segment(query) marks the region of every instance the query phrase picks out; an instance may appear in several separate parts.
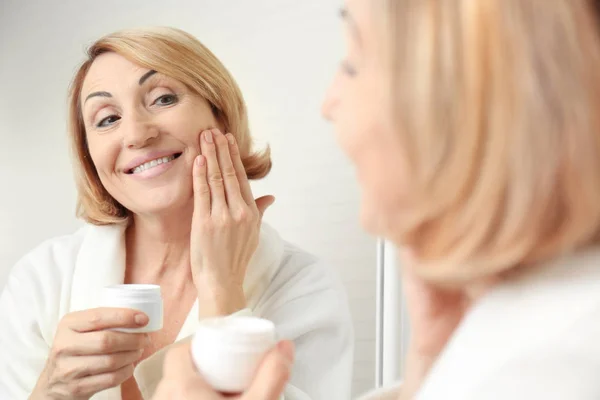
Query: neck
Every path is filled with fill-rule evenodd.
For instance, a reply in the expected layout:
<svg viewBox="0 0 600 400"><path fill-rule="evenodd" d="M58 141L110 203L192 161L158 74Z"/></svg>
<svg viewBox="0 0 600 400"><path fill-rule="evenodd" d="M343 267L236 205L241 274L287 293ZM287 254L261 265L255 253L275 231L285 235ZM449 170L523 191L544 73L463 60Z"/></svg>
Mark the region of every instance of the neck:
<svg viewBox="0 0 600 400"><path fill-rule="evenodd" d="M499 278L493 277L478 281L468 285L465 289L465 293L468 299L469 303L473 303L478 301L497 285L499 281Z"/></svg>
<svg viewBox="0 0 600 400"><path fill-rule="evenodd" d="M176 274L192 275L189 265L190 239L192 211L188 210L183 211L159 215L134 215L131 225L127 228L126 235L127 262L126 279L133 281L157 282L167 275Z"/></svg>

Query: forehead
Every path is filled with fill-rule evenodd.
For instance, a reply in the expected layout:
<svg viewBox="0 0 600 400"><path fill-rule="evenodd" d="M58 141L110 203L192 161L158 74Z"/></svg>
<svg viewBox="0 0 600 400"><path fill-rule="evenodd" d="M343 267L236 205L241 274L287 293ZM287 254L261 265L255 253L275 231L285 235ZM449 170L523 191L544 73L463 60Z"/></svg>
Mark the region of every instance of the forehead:
<svg viewBox="0 0 600 400"><path fill-rule="evenodd" d="M389 54L389 47L392 43L388 24L390 22L386 16L389 11L385 0L346 0L347 20L346 24L353 24L357 35L350 35L350 41L356 45L366 62L372 63L378 68L387 66Z"/></svg>
<svg viewBox="0 0 600 400"><path fill-rule="evenodd" d="M350 27L357 31L361 41L364 41L368 43L373 43L376 39L376 35L377 33L373 26L378 22L374 20L375 15L374 11L376 8L375 4L380 0L346 0L345 5L347 13L346 22L352 26Z"/></svg>
<svg viewBox="0 0 600 400"><path fill-rule="evenodd" d="M97 90L118 90L132 85L136 85L140 77L145 73L149 71L148 69L140 66L115 53L106 53L97 57L93 62L84 80L82 87L82 96L84 99L87 94Z"/></svg>
<svg viewBox="0 0 600 400"><path fill-rule="evenodd" d="M350 19L356 24L361 31L366 29L368 31L371 26L371 20L373 15L374 3L379 0L345 0L345 7L350 15Z"/></svg>

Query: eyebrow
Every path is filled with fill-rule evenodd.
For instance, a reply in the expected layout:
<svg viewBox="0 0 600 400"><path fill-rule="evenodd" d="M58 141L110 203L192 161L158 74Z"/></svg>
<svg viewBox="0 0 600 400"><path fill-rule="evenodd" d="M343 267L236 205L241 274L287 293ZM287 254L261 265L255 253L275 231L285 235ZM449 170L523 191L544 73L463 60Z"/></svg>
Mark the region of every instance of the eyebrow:
<svg viewBox="0 0 600 400"><path fill-rule="evenodd" d="M359 44L361 43L361 37L359 32L357 23L356 22L346 7L342 7L339 11L339 15L342 19L343 20L347 22L353 35L354 35Z"/></svg>
<svg viewBox="0 0 600 400"><path fill-rule="evenodd" d="M141 77L138 82L140 86L149 78L153 75L157 73L157 71L155 70L150 70Z"/></svg>
<svg viewBox="0 0 600 400"><path fill-rule="evenodd" d="M112 94L108 92L104 91L97 91L99 92L94 92L88 95L85 100L84 105L90 98L95 97L103 97L112 98ZM140 78L138 83L140 86L152 76L158 72L154 70L151 70L147 72Z"/></svg>
<svg viewBox="0 0 600 400"><path fill-rule="evenodd" d="M112 97L112 95L108 92L104 91L100 91L98 92L94 92L88 95L85 100L84 103L88 100L93 97Z"/></svg>

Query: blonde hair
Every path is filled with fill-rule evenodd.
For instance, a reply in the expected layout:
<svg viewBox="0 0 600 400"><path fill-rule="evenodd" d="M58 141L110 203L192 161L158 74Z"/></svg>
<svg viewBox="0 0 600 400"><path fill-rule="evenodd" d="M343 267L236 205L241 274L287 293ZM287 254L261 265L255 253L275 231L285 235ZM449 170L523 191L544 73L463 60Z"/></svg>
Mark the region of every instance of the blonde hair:
<svg viewBox="0 0 600 400"><path fill-rule="evenodd" d="M600 46L595 9L590 0L462 0L442 1L420 0L383 0L380 4L388 49L394 122L406 154L409 180L407 206L400 218L399 237L423 261L417 273L434 281L459 284L506 273L517 267L541 262L598 242L600 222Z"/></svg>
<svg viewBox="0 0 600 400"><path fill-rule="evenodd" d="M222 63L206 47L190 34L174 28L159 27L119 31L103 37L90 46L87 52L87 60L79 67L71 85L69 111L69 128L74 160L75 176L78 193L77 216L93 224L101 225L128 222L131 212L116 201L106 190L101 183L89 152L81 109L81 89L89 68L97 57L108 52L114 52L140 66L162 73L183 83L196 93L208 101L217 119L226 131L235 135L246 172L249 179L260 179L268 174L272 166L269 147L261 152L252 152L252 139L249 129L246 105L238 85Z"/></svg>

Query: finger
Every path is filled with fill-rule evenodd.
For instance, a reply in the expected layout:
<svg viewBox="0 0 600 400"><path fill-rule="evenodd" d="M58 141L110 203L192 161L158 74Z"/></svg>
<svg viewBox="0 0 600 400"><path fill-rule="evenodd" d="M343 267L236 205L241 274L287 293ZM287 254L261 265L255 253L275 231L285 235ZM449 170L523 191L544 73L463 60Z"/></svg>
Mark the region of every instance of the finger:
<svg viewBox="0 0 600 400"><path fill-rule="evenodd" d="M238 180L237 174L230 155L230 145L229 140L234 136L224 136L217 128L212 130L214 136L217 149L217 155L224 182L226 198L227 203L230 207L244 205L245 201L242 197Z"/></svg>
<svg viewBox="0 0 600 400"><path fill-rule="evenodd" d="M241 159L241 155L237 143L234 136L228 132L227 137L229 144L230 156L235 169L242 197L244 199L245 203L251 206L255 205L254 199L249 181L247 177L246 171Z"/></svg>
<svg viewBox="0 0 600 400"><path fill-rule="evenodd" d="M290 377L293 360L293 344L288 341L283 341L268 353L261 364L250 387L241 399L254 399L275 400L279 399Z"/></svg>
<svg viewBox="0 0 600 400"><path fill-rule="evenodd" d="M194 161L193 170L193 179L194 201L194 213L203 216L209 216L211 203L210 194L210 188L207 179L207 167L206 158L202 155L198 155Z"/></svg>
<svg viewBox="0 0 600 400"><path fill-rule="evenodd" d="M76 381L71 389L73 397L76 397L93 394L106 389L118 386L128 379L133 375L134 368L133 364L129 364L117 370L101 374L87 376Z"/></svg>
<svg viewBox="0 0 600 400"><path fill-rule="evenodd" d="M133 364L139 360L142 356L144 350L137 350L135 351L129 351L111 354L109 355L98 355L74 357L70 357L68 362L71 365L67 368L77 371L74 375L77 378L92 375L96 375L116 371L130 364Z"/></svg>
<svg viewBox="0 0 600 400"><path fill-rule="evenodd" d="M207 162L207 173L208 183L210 188L212 212L226 207L225 193L224 190L222 174L218 164L216 149L214 141L214 135L212 131L208 130L203 133L203 137L201 141L202 153L206 158Z"/></svg>
<svg viewBox="0 0 600 400"><path fill-rule="evenodd" d="M148 335L144 333L129 333L109 331L100 331L98 332L91 332L74 336L70 341L69 350L64 353L78 356L93 355L100 355L131 351L136 351L144 349L151 343Z"/></svg>
<svg viewBox="0 0 600 400"><path fill-rule="evenodd" d="M147 315L137 310L122 308L96 308L73 313L66 315L64 321L71 330L82 333L87 332L118 328L139 328L145 326L149 320Z"/></svg>
<svg viewBox="0 0 600 400"><path fill-rule="evenodd" d="M260 218L258 222L262 221L263 216L267 208L271 206L274 202L276 197L269 195L268 196L264 196L259 198L255 201L257 209L258 209Z"/></svg>

